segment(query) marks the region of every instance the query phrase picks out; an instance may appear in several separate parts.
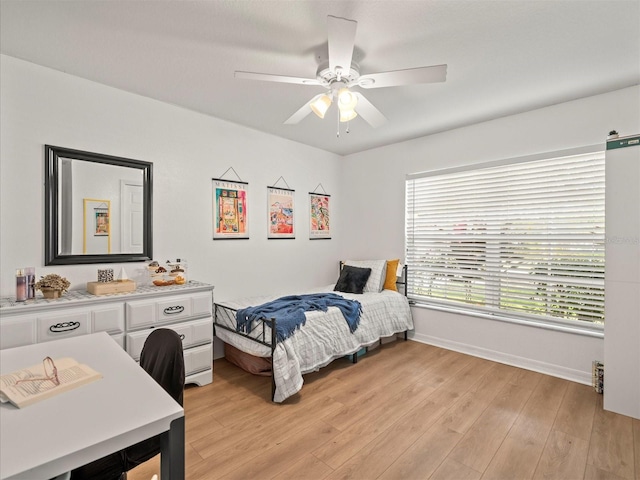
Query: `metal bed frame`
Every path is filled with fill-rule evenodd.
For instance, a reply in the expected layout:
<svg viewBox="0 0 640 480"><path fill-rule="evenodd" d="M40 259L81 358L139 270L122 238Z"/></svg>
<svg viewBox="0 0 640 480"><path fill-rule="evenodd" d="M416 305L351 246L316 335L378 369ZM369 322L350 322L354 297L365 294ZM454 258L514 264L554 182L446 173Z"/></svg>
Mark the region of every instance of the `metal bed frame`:
<svg viewBox="0 0 640 480"><path fill-rule="evenodd" d="M228 323L232 325L236 323L235 316L237 310L214 302L213 333L215 337L217 328L221 328L260 344L270 348L271 378L271 400L275 399L275 393L276 387L274 374L273 355L277 344L276 329L276 318L263 318L258 320L249 332L242 332L235 329L226 324L219 323L219 315L227 319ZM407 266L404 264L401 276L397 278L396 285L401 285L405 296L407 296ZM358 354L362 349L350 354L353 365L358 362ZM408 332L406 329L403 333L404 342L408 340ZM365 354L368 352L368 346L364 346ZM382 345L382 340L380 337L378 345ZM341 270L344 262L340 262L340 268ZM266 331L269 327L270 332Z"/></svg>

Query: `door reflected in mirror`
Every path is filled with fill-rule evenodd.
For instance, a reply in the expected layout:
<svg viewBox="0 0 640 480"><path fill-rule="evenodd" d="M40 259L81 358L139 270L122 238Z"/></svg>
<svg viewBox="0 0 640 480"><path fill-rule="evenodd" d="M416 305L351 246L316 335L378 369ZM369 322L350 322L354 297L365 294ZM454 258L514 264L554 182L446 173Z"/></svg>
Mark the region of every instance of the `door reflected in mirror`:
<svg viewBox="0 0 640 480"><path fill-rule="evenodd" d="M151 219L152 163L57 147L46 146L47 177L46 182L46 217L45 228L46 244L45 265L84 263L114 263L130 261L145 261L151 259Z"/></svg>

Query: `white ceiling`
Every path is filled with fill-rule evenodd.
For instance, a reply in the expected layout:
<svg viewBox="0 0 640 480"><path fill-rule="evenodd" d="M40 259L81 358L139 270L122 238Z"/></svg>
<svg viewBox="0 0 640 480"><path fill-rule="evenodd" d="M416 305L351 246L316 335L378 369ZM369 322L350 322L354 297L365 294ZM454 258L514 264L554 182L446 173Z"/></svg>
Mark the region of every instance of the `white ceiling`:
<svg viewBox="0 0 640 480"><path fill-rule="evenodd" d="M75 75L343 155L503 116L633 85L640 84L640 0L617 1L545 0L334 0L263 0L145 1L1 0L1 53ZM358 20L355 57L363 74L448 63L447 82L365 90L361 91L390 121L376 130L358 117L350 123L350 133L336 137L337 121L334 105L323 121L312 114L296 126L282 123L313 96L324 91L319 87L234 79L235 70L314 78L319 61L327 56L327 14Z"/></svg>

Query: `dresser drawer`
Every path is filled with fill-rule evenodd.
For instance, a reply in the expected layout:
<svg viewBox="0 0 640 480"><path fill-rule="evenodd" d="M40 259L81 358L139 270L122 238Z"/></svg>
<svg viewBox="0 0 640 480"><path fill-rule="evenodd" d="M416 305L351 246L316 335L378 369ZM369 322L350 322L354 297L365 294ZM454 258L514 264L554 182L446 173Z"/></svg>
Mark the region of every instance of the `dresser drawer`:
<svg viewBox="0 0 640 480"><path fill-rule="evenodd" d="M102 308L96 308L91 310L91 332L95 333L104 331L112 335L124 334L124 326L125 322L124 317L124 305L120 304L110 306L106 306Z"/></svg>
<svg viewBox="0 0 640 480"><path fill-rule="evenodd" d="M132 330L140 329L152 326L156 323L156 303L148 301L139 301L135 302L128 302L125 304L126 318L126 330Z"/></svg>
<svg viewBox="0 0 640 480"><path fill-rule="evenodd" d="M3 319L0 328L0 349L8 348L92 333L105 331L111 335L124 335L124 305L114 305L101 308L89 309L72 309L56 310L55 314L48 312L41 312L37 314L26 316L21 315Z"/></svg>
<svg viewBox="0 0 640 480"><path fill-rule="evenodd" d="M212 316L212 295L208 293L194 294L187 296L183 296L164 299L157 303L157 322L160 323L173 322L173 321L190 317L208 317Z"/></svg>
<svg viewBox="0 0 640 480"><path fill-rule="evenodd" d="M178 297L170 298L157 302L157 323L162 323L171 322L192 316L192 297L182 296Z"/></svg>
<svg viewBox="0 0 640 480"><path fill-rule="evenodd" d="M206 292L192 295L192 314L195 316L212 316L213 310L213 300L212 296L210 292Z"/></svg>
<svg viewBox="0 0 640 480"><path fill-rule="evenodd" d="M119 334L117 335L111 335L111 337L124 351L125 349L125 338L124 334Z"/></svg>
<svg viewBox="0 0 640 480"><path fill-rule="evenodd" d="M38 343L48 341L77 336L85 335L90 332L91 318L91 310L60 310L53 314L50 313L39 315L37 321L37 335Z"/></svg>
<svg viewBox="0 0 640 480"><path fill-rule="evenodd" d="M185 371L185 375L187 376L213 368L212 367L212 344L208 344L193 348L184 351Z"/></svg>
<svg viewBox="0 0 640 480"><path fill-rule="evenodd" d="M154 300L146 300L126 302L126 327L128 331L135 330L172 323L191 318L208 317L212 315L212 295L208 292L199 294L172 296Z"/></svg>
<svg viewBox="0 0 640 480"><path fill-rule="evenodd" d="M11 348L37 343L37 337L36 324L37 320L35 316L16 316L11 318L6 318L0 319L0 349Z"/></svg>
<svg viewBox="0 0 640 480"><path fill-rule="evenodd" d="M194 346L212 343L213 338L212 325L212 318L203 319L176 324L164 325L160 328L168 328L173 330L181 336L184 351ZM153 327L146 330L128 333L126 337L126 350L134 359L139 360L141 352L147 337L154 331Z"/></svg>

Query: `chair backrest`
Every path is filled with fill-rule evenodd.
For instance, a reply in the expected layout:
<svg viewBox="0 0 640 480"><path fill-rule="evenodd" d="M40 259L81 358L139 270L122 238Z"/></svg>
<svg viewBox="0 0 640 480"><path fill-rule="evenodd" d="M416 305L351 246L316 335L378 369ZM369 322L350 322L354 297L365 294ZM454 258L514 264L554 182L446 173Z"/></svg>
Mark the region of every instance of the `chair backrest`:
<svg viewBox="0 0 640 480"><path fill-rule="evenodd" d="M173 330L162 328L154 330L147 338L142 349L140 360L140 366L183 407L183 397L185 378L185 368L182 344L182 340L178 334Z"/></svg>
<svg viewBox="0 0 640 480"><path fill-rule="evenodd" d="M185 378L185 368L181 337L173 330L161 328L153 331L146 339L141 353L140 366L182 406ZM160 453L160 435L141 442L124 450L124 463L125 471L130 470Z"/></svg>

